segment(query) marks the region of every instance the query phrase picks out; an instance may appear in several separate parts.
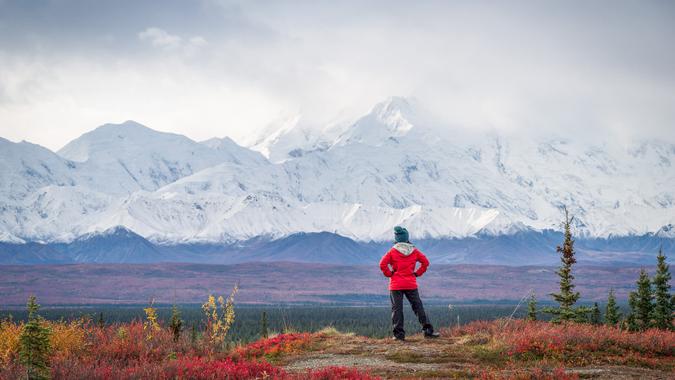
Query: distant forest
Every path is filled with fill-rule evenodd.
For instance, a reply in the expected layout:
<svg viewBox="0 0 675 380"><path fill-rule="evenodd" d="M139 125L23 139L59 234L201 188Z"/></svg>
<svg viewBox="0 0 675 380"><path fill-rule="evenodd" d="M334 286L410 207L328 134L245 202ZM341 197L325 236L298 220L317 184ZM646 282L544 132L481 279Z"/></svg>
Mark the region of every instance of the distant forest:
<svg viewBox="0 0 675 380"><path fill-rule="evenodd" d="M352 332L360 335L379 338L390 336L390 327L391 319L389 306L357 306L353 307L343 306L247 306L235 306L236 319L227 339L240 344L260 339L262 313L266 312L269 332L300 331L312 332L330 326L344 332ZM438 327L445 327L459 323L463 324L476 320L489 320L509 317L514 311L516 304L499 304L495 305L454 305L450 308L446 305L429 305L425 308L433 324ZM48 320L73 319L84 317L91 318L93 323L98 323L102 313L104 323L128 322L135 319L141 320L145 318L142 305L132 307L106 306L63 308L43 308L39 313ZM203 313L198 305L185 305L180 307L182 317L185 322L185 330L188 334L194 325L198 331L202 329ZM407 305L405 311L406 332L413 333L420 331L415 316ZM11 317L15 320L26 320L27 314L25 310L0 310L0 319ZM158 315L163 324L167 326L171 313L171 306L158 306ZM527 305L523 303L514 313L514 318L524 318L527 312ZM546 319L545 315L540 315L540 319Z"/></svg>

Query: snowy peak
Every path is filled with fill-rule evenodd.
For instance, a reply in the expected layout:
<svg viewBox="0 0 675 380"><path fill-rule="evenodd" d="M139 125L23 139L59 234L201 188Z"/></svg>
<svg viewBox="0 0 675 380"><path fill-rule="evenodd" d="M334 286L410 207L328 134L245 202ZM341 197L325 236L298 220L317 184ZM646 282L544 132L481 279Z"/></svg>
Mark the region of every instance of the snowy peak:
<svg viewBox="0 0 675 380"><path fill-rule="evenodd" d="M270 125L253 143L249 145L251 149L258 151L274 163L278 163L299 158L314 153L320 153L335 147L353 144L361 144L373 146L380 146L387 143L396 143L414 129L418 135L413 138L427 138L429 134L429 128L434 124L433 119L423 107L414 98L390 97L372 107L367 114L355 121L336 120L323 126L309 124L304 121L301 115L291 117Z"/></svg>
<svg viewBox="0 0 675 380"><path fill-rule="evenodd" d="M395 141L405 136L415 127L419 125L421 120L419 113L413 105L414 101L400 97L392 97L374 106L369 113L355 122L351 127L341 134L334 145L345 145L357 143L374 146L378 146L391 141Z"/></svg>
<svg viewBox="0 0 675 380"><path fill-rule="evenodd" d="M416 99L395 96L387 99L386 100L375 105L369 113L377 116L376 117L384 123L395 124L401 120L410 120L415 118L417 103Z"/></svg>
<svg viewBox="0 0 675 380"><path fill-rule="evenodd" d="M259 152L273 162L278 163L291 159L301 157L311 152L322 151L327 149L340 132L335 126L331 125L322 129L312 125L307 125L299 114L293 117L271 125L260 135L250 147L251 149Z"/></svg>
<svg viewBox="0 0 675 380"><path fill-rule="evenodd" d="M162 261L163 257L154 245L141 236L122 226L116 226L99 233L93 233L83 236L67 245L69 254L73 256L74 261L79 262L116 263L136 263L157 262Z"/></svg>
<svg viewBox="0 0 675 380"><path fill-rule="evenodd" d="M67 159L78 162L83 162L91 160L113 160L122 155L138 154L148 150L153 151L178 146L187 147L198 144L184 136L176 134L156 131L133 121L127 121L120 124L106 124L86 133L69 143L59 150L58 154Z"/></svg>
<svg viewBox="0 0 675 380"><path fill-rule="evenodd" d="M266 161L257 154L237 145L229 139L211 143L215 148L194 141L182 135L156 131L133 121L128 121L121 124L106 124L75 139L59 151L61 156L81 163L82 173L87 185L95 189L114 194L129 194L139 190L152 191L204 169L226 162L238 164L257 165Z"/></svg>
<svg viewBox="0 0 675 380"><path fill-rule="evenodd" d="M126 227L121 225L117 225L104 230L99 232L92 232L81 236L76 239L78 241L82 241L99 238L118 238L122 239L137 238L142 239L142 237L130 229Z"/></svg>

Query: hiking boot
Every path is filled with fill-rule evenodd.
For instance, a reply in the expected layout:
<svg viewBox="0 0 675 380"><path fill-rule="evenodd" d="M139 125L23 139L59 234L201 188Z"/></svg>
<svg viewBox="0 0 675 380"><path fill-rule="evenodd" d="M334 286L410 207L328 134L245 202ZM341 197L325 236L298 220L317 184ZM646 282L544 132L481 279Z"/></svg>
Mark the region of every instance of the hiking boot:
<svg viewBox="0 0 675 380"><path fill-rule="evenodd" d="M401 342L405 341L405 337L401 337L393 336L391 339L395 341L401 341Z"/></svg>
<svg viewBox="0 0 675 380"><path fill-rule="evenodd" d="M426 338L439 338L440 336L440 334L435 332L432 326L425 326L427 327L423 329L425 339Z"/></svg>

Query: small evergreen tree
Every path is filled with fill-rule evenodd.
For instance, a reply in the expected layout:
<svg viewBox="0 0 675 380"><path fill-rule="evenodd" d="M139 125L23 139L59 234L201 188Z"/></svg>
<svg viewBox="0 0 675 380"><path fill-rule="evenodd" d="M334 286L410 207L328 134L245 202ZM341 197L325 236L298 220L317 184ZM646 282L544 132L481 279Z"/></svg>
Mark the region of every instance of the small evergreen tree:
<svg viewBox="0 0 675 380"><path fill-rule="evenodd" d="M261 321L260 325L261 333L260 331L261 338L268 338L269 334L268 329L268 324L267 315L266 311L263 311L261 317Z"/></svg>
<svg viewBox="0 0 675 380"><path fill-rule="evenodd" d="M616 326L619 322L620 318L620 314L618 306L617 307L614 291L612 288L609 293L605 313L605 324L609 326Z"/></svg>
<svg viewBox="0 0 675 380"><path fill-rule="evenodd" d="M180 338L183 326L183 321L182 321L180 312L175 303L172 308L172 312L169 327L173 335L174 342L177 342Z"/></svg>
<svg viewBox="0 0 675 380"><path fill-rule="evenodd" d="M627 329L631 331L635 331L639 330L639 328L636 316L636 311L638 306L637 295L635 292L630 292L628 301L630 309L630 312L625 320Z"/></svg>
<svg viewBox="0 0 675 380"><path fill-rule="evenodd" d="M105 322L102 311L101 313L100 311L98 321L97 323L99 328L103 329L105 326Z"/></svg>
<svg viewBox="0 0 675 380"><path fill-rule="evenodd" d="M50 376L49 363L49 355L51 350L50 343L50 330L44 326L44 320L39 316L38 311L40 306L37 304L35 296L30 296L27 304L28 314L28 321L22 331L20 338L20 348L19 355L21 364L25 366L28 380L34 380L48 379Z"/></svg>
<svg viewBox="0 0 675 380"><path fill-rule="evenodd" d="M651 287L651 281L645 269L642 268L637 283L637 290L629 295L629 304L631 308L631 314L633 321L633 330L645 330L651 326L651 318L653 307L653 293Z"/></svg>
<svg viewBox="0 0 675 380"><path fill-rule="evenodd" d="M593 324L597 325L601 324L601 314L600 309L596 301L591 309L591 313L590 322Z"/></svg>
<svg viewBox="0 0 675 380"><path fill-rule="evenodd" d="M529 299L528 304L528 309L527 320L534 321L538 320L537 319L537 318L536 297L534 292L532 292Z"/></svg>
<svg viewBox="0 0 675 380"><path fill-rule="evenodd" d="M657 257L657 269L652 281L654 288L654 305L652 311L653 326L662 329L673 329L673 304L671 303L670 284L671 275L669 271L669 266L666 262L666 256L664 256L661 248Z"/></svg>
<svg viewBox="0 0 675 380"><path fill-rule="evenodd" d="M575 307L574 305L580 297L580 292L574 292L575 285L573 284L572 265L576 263L574 247L574 240L571 233L571 224L574 218L569 216L568 210L564 208L565 219L564 222L564 239L562 247L558 246L556 250L561 256L561 265L559 269L556 273L559 277L560 292L551 294L555 301L559 302L559 307L550 307L542 309L543 312L553 314L552 322L571 321L583 322L586 321L586 315L591 309L587 307Z"/></svg>
<svg viewBox="0 0 675 380"><path fill-rule="evenodd" d="M193 323L192 325L190 337L191 346L193 347L196 345L197 337L197 330L195 325Z"/></svg>

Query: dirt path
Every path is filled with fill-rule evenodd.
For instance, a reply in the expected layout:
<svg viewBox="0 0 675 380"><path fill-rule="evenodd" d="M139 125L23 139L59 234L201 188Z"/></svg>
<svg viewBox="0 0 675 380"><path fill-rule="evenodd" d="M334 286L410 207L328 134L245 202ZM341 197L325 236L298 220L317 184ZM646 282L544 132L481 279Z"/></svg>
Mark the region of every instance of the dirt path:
<svg viewBox="0 0 675 380"><path fill-rule="evenodd" d="M412 336L405 342L398 342L387 339L371 339L357 336L339 335L323 341L319 350L287 356L281 364L290 372L297 372L310 368L315 369L332 366L353 367L387 379L410 378L424 378L445 379L470 378L476 376L480 371L490 367L482 364L493 359L489 357L479 358L467 347L467 343L456 338L424 339L421 335ZM567 368L565 373L577 373L581 378L602 379L674 379L673 374L651 369L616 366L607 366ZM506 376L512 372L503 369L500 373Z"/></svg>

